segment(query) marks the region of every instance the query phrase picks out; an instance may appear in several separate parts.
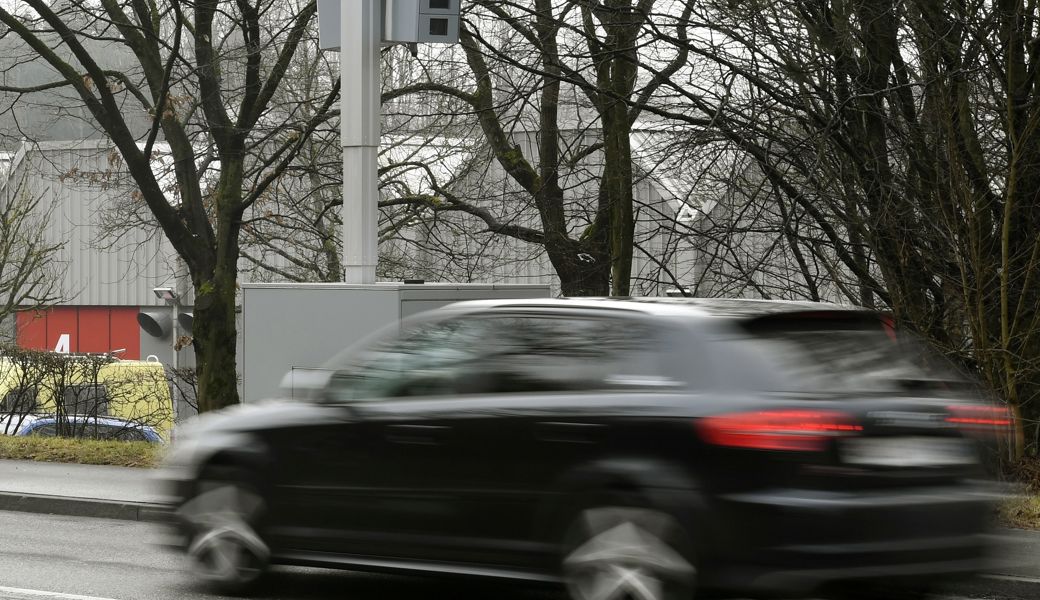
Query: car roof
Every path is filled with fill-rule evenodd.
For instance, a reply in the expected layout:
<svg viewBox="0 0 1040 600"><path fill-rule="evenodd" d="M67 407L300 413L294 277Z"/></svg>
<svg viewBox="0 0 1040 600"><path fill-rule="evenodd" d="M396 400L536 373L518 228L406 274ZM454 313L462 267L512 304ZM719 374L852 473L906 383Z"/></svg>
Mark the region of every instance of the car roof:
<svg viewBox="0 0 1040 600"><path fill-rule="evenodd" d="M479 300L460 302L449 305L446 309L468 312L477 312L485 310L535 308L563 308L629 310L654 315L671 315L699 317L717 317L744 320L785 313L837 312L860 313L873 312L861 307L822 302L750 299L669 297L607 298L582 297L576 298L510 299Z"/></svg>
<svg viewBox="0 0 1040 600"><path fill-rule="evenodd" d="M139 429L152 429L150 426L115 417L84 415L66 415L63 419L69 422L77 423L91 423L95 422L102 425L124 426ZM47 424L59 421L57 416L52 414L46 415L35 414L26 416L22 424Z"/></svg>

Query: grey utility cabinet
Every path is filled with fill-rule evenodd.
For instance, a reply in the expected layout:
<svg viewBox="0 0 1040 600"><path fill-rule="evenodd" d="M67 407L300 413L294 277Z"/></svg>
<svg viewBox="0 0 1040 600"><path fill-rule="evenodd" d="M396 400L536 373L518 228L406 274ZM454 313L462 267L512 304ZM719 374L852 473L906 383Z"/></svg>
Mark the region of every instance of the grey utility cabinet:
<svg viewBox="0 0 1040 600"><path fill-rule="evenodd" d="M242 319L239 334L239 374L242 379L242 398L245 403L275 396L284 375L316 369L343 349L379 329L409 316L454 302L466 300L509 298L544 298L550 295L549 285L411 283L343 284L268 284L248 283L242 285Z"/></svg>

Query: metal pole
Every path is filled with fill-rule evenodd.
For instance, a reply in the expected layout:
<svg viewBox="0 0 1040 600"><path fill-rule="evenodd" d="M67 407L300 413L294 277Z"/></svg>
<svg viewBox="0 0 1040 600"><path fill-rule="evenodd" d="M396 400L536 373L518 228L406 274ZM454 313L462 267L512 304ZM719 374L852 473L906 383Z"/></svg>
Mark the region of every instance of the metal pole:
<svg viewBox="0 0 1040 600"><path fill-rule="evenodd" d="M349 0L341 3L341 28L342 42L340 54L341 82L341 141L343 149L343 209L344 280L348 283L375 284L377 259L378 169L377 159L380 134L381 100L380 58L382 14L380 0Z"/></svg>
<svg viewBox="0 0 1040 600"><path fill-rule="evenodd" d="M179 352L177 347L179 338L178 316L179 312L179 301L176 297L171 301L172 319L171 327L172 345L172 356L173 382L171 399L173 422L176 423L178 418L179 390L178 378Z"/></svg>

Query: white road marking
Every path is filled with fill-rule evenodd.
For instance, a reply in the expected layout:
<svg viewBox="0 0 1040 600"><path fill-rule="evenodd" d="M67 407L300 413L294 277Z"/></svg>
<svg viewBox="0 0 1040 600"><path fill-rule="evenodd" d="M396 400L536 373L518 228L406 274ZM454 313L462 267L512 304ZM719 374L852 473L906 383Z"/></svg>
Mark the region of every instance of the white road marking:
<svg viewBox="0 0 1040 600"><path fill-rule="evenodd" d="M993 579L1006 581L1027 583L1040 584L1040 578L1026 576L1008 575L984 574L980 577L988 579Z"/></svg>
<svg viewBox="0 0 1040 600"><path fill-rule="evenodd" d="M0 597L7 598L12 594L16 596L19 600L23 597L42 598L56 600L116 600L116 599L65 593L0 586Z"/></svg>

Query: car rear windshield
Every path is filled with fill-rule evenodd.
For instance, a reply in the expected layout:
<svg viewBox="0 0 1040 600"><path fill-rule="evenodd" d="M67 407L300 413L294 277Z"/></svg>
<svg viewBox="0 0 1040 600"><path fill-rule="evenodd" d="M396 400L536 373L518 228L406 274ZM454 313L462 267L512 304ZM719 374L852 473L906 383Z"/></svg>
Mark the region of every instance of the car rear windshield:
<svg viewBox="0 0 1040 600"><path fill-rule="evenodd" d="M871 313L816 313L804 315L771 316L742 323L744 330L751 334L751 340L782 373L783 387L805 390L857 392L947 392L962 391L973 387L973 383L947 360L909 332L896 332L878 315Z"/></svg>

